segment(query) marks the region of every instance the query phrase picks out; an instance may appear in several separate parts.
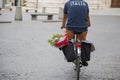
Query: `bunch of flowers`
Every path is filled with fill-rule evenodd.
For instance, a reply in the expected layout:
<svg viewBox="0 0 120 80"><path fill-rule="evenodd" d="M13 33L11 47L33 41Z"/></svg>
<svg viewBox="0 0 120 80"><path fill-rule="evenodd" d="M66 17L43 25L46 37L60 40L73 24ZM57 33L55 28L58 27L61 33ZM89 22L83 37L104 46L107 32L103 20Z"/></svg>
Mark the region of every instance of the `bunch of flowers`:
<svg viewBox="0 0 120 80"><path fill-rule="evenodd" d="M51 46L59 48L67 45L68 43L68 38L66 33L65 35L59 34L54 34L51 39L48 39L48 42Z"/></svg>

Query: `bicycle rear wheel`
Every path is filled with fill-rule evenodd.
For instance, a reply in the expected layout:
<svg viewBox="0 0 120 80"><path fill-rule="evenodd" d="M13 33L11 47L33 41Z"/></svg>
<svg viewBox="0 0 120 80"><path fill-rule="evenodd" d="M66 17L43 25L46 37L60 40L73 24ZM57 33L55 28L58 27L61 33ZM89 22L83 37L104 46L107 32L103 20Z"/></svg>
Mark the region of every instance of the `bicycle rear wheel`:
<svg viewBox="0 0 120 80"><path fill-rule="evenodd" d="M80 63L79 59L80 58L76 59L76 78L77 76L76 80L79 80L80 74Z"/></svg>
<svg viewBox="0 0 120 80"><path fill-rule="evenodd" d="M80 56L78 56L78 53L76 49L76 80L79 80L80 76Z"/></svg>

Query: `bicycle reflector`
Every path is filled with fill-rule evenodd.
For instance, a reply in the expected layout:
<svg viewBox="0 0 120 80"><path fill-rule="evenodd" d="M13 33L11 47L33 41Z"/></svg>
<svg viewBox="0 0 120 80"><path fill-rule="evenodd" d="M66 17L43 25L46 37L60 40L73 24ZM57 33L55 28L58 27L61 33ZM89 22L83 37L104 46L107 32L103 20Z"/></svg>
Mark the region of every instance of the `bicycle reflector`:
<svg viewBox="0 0 120 80"><path fill-rule="evenodd" d="M77 48L81 48L81 44L76 44L75 47Z"/></svg>

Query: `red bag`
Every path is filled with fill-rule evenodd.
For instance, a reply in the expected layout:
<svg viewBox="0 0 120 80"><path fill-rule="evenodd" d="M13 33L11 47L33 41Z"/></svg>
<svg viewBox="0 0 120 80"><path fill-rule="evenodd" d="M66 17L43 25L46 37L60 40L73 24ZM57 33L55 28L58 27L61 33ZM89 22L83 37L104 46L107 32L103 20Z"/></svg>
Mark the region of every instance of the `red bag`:
<svg viewBox="0 0 120 80"><path fill-rule="evenodd" d="M58 41L55 45L55 46L60 47L62 47L68 45L68 37L66 33L62 38L62 40Z"/></svg>

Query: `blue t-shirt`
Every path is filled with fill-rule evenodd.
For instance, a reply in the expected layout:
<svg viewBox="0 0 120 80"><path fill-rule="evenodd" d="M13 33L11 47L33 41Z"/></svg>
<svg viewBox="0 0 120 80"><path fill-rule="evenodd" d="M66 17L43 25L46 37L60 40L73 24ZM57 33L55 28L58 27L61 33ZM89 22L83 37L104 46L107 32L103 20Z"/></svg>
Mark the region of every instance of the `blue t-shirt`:
<svg viewBox="0 0 120 80"><path fill-rule="evenodd" d="M86 19L89 13L89 10L88 5L85 1L81 0L69 0L69 1L65 3L64 10L64 14L67 14L68 20L66 26L66 28L77 28L75 29L79 28L77 29L83 28L87 28L88 27L87 23L87 19Z"/></svg>

